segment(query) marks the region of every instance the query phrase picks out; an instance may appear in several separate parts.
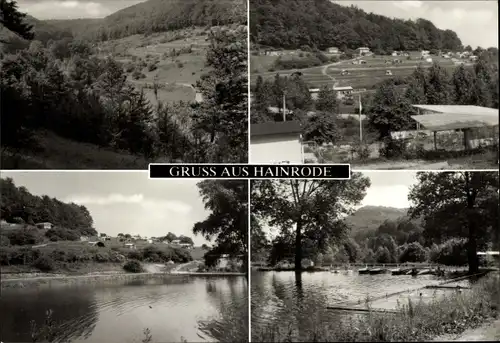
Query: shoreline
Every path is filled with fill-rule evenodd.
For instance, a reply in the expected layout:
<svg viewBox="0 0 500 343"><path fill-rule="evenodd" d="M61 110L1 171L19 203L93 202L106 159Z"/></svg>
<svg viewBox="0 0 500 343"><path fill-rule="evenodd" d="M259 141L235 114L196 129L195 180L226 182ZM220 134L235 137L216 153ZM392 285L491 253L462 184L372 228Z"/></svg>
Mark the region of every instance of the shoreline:
<svg viewBox="0 0 500 343"><path fill-rule="evenodd" d="M100 274L68 275L27 277L4 279L0 280L0 289L24 288L33 287L62 285L73 284L79 284L105 282L128 281L152 279L159 279L167 277L204 276L218 277L235 276L245 276L245 273L234 273L212 272L203 273L199 272L153 272L131 273L114 273Z"/></svg>

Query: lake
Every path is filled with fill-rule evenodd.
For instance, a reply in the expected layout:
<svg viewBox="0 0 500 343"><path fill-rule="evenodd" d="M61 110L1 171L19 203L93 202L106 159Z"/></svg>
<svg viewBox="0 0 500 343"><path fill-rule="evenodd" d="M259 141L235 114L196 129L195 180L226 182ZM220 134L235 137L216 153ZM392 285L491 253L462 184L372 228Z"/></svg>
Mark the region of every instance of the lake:
<svg viewBox="0 0 500 343"><path fill-rule="evenodd" d="M31 342L31 321L35 320L39 327L46 320L46 311L50 309L53 313L52 317L55 321L55 342L74 342L103 343L141 342L145 336L143 332L148 327L152 336L152 342L178 342L182 339L189 341L210 341L227 340L229 336L236 340L242 337L248 341L248 285L245 277L208 277L168 276L162 279L123 282L103 285L55 286L42 288L4 289L0 300L1 315L0 338L3 342Z"/></svg>
<svg viewBox="0 0 500 343"><path fill-rule="evenodd" d="M276 272L263 272L253 271L251 275L251 297L252 339L257 341L263 337L269 337L268 331L275 331L277 327L282 334L295 330L298 340L309 338L316 325L321 322L342 323L352 312L326 310L326 306L362 306L367 298L384 297L376 303L378 308L388 304L394 308L398 297L401 301L408 298L413 292L385 299L384 295L425 286L437 282L437 277L430 275L425 275L414 277L408 275L394 276L390 274L368 275L360 275L355 271L342 271L338 273L326 272L310 272L296 273L292 271Z"/></svg>

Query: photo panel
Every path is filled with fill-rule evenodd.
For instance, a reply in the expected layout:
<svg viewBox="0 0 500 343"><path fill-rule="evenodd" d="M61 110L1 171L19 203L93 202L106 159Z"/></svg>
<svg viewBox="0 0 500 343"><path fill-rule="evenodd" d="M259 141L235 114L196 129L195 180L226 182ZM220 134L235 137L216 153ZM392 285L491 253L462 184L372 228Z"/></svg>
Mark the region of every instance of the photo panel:
<svg viewBox="0 0 500 343"><path fill-rule="evenodd" d="M0 337L2 342L151 342L198 342L202 341L249 342L248 229L248 180L152 180L142 171L108 172L4 171L0 180L1 200L0 266L2 271L0 307L3 313Z"/></svg>
<svg viewBox="0 0 500 343"><path fill-rule="evenodd" d="M1 128L2 144L2 169L114 169L146 170L150 162L189 163L248 163L248 57L247 0L147 0L103 0L76 2L41 0L2 0L2 33L0 49L0 81L2 104Z"/></svg>
<svg viewBox="0 0 500 343"><path fill-rule="evenodd" d="M429 170L498 169L498 3L493 1L358 1L250 0L250 72L251 96L250 163L350 163L354 170Z"/></svg>
<svg viewBox="0 0 500 343"><path fill-rule="evenodd" d="M500 237L498 227L499 197L499 171L367 171L353 173L350 180L341 181L319 180L251 180L251 334L253 342L372 341L467 340L476 337L484 341L495 341L498 337L498 315L500 300Z"/></svg>

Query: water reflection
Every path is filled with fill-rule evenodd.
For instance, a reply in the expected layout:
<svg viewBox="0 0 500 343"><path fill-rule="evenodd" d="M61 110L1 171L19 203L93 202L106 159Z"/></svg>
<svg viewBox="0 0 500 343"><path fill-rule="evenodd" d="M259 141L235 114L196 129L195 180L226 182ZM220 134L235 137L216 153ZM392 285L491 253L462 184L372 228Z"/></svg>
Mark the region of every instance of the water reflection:
<svg viewBox="0 0 500 343"><path fill-rule="evenodd" d="M252 332L255 341L259 339L261 333L278 327L281 333L299 340L310 338L311 332L315 332L322 322L331 325L342 325L349 320L350 314L327 310L325 306L339 304L352 304L363 303L367 296L374 297L427 285L434 276L425 276L414 278L408 276L376 275L361 275L347 271L338 273L324 272L309 273L281 272L252 272L251 300Z"/></svg>
<svg viewBox="0 0 500 343"><path fill-rule="evenodd" d="M136 342L140 342L144 337L143 330L149 327L154 341L180 341L181 337L189 341L208 341L225 340L225 336L234 330L245 332L248 338L248 291L246 279L237 277L231 278L175 277L162 280L135 281L110 285L65 286L37 289L11 289L3 290L0 302L2 317L0 329L0 339L5 342L31 342L30 320L35 320L39 325L44 322L46 310L52 309L56 327L56 342ZM209 330L202 333L205 324L217 322L217 330Z"/></svg>

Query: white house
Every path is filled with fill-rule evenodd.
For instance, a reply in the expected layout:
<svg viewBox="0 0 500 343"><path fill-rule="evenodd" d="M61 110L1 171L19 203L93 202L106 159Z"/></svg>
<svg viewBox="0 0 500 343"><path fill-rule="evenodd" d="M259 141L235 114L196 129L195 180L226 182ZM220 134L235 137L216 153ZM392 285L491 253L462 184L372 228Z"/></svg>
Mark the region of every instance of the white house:
<svg viewBox="0 0 500 343"><path fill-rule="evenodd" d="M125 242L124 247L132 250L136 248L136 245L133 243L126 243Z"/></svg>
<svg viewBox="0 0 500 343"><path fill-rule="evenodd" d="M172 240L171 243L173 245L180 245L181 243L181 241L177 239L176 240Z"/></svg>
<svg viewBox="0 0 500 343"><path fill-rule="evenodd" d="M339 52L339 48L335 47L331 47L327 49L327 53L330 54L338 54Z"/></svg>
<svg viewBox="0 0 500 343"><path fill-rule="evenodd" d="M296 121L285 121L281 122L270 122L258 124L252 124L250 128L250 163L285 163L300 164L304 163L304 158L301 133L302 129L300 123Z"/></svg>
<svg viewBox="0 0 500 343"><path fill-rule="evenodd" d="M356 50L359 54L361 56L366 54L370 52L370 49L366 47L359 47L361 48L357 48Z"/></svg>
<svg viewBox="0 0 500 343"><path fill-rule="evenodd" d="M426 62L431 63L433 62L431 61L433 61L431 57L427 57L425 60Z"/></svg>
<svg viewBox="0 0 500 343"><path fill-rule="evenodd" d="M430 55L430 52L426 50L422 50L421 52L421 56L424 57Z"/></svg>
<svg viewBox="0 0 500 343"><path fill-rule="evenodd" d="M40 229L51 229L53 226L53 224L49 222L39 222L41 223L36 223L35 226Z"/></svg>
<svg viewBox="0 0 500 343"><path fill-rule="evenodd" d="M339 99L342 99L349 96L352 96L353 89L352 86L338 86L340 87L335 87L333 88L337 95L338 100Z"/></svg>
<svg viewBox="0 0 500 343"><path fill-rule="evenodd" d="M399 56L399 53L397 51L393 51L392 54L393 57L395 57Z"/></svg>

